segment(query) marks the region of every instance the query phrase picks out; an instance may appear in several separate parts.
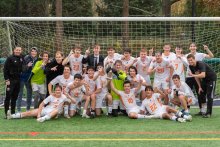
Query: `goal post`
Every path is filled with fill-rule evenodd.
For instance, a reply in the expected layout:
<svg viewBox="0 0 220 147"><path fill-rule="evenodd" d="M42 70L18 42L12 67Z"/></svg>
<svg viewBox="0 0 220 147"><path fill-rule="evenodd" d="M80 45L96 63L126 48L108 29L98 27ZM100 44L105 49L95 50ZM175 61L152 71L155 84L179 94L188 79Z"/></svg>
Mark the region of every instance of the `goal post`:
<svg viewBox="0 0 220 147"><path fill-rule="evenodd" d="M117 52L122 53L125 45L132 50L132 54L135 58L139 55L139 51L142 47L149 49L154 48L159 51L160 51L165 43L171 44L172 50L178 45L182 46L184 53L188 53L189 44L194 41L197 44L198 52L204 52L203 47L204 44L208 45L215 57L215 59L205 61L211 65L218 75L220 70L219 60L220 54L219 50L220 44L220 17L0 17L0 45L1 49L0 58L5 59L10 54L12 49L17 45L20 45L26 54L32 46L38 47L40 51L48 51L52 57L57 49L57 42L59 42L59 50L63 51L66 56L74 44L80 44L83 49L83 53L89 47L91 47L97 43L101 46L101 54L106 55L107 53L106 49L110 46L114 46ZM220 81L218 79L216 93L220 96L220 89L217 87L220 85ZM57 22L62 22L62 25L56 25ZM124 25L126 21L129 25ZM2 80L2 71L1 74L1 82ZM124 41L125 37L128 41ZM3 65L1 62L1 69ZM1 88L1 95L3 90ZM125 42L128 44L123 44Z"/></svg>

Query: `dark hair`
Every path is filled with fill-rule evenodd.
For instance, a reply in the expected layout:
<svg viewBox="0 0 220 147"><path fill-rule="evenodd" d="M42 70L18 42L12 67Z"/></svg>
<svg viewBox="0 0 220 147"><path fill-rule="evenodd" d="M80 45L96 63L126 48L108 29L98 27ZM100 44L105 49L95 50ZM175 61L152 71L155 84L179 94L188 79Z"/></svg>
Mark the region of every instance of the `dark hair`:
<svg viewBox="0 0 220 147"><path fill-rule="evenodd" d="M108 50L112 49L115 50L115 48L111 46L106 49Z"/></svg>
<svg viewBox="0 0 220 147"><path fill-rule="evenodd" d="M100 66L104 67L102 62L99 62L97 65L97 67Z"/></svg>
<svg viewBox="0 0 220 147"><path fill-rule="evenodd" d="M127 48L125 49L124 49L123 53L127 52L130 53L131 53L131 49Z"/></svg>
<svg viewBox="0 0 220 147"><path fill-rule="evenodd" d="M131 86L131 82L129 80L125 80L123 84L123 86L126 84L130 84Z"/></svg>
<svg viewBox="0 0 220 147"><path fill-rule="evenodd" d="M162 55L163 52L161 51L157 51L156 50L155 55L158 54Z"/></svg>
<svg viewBox="0 0 220 147"><path fill-rule="evenodd" d="M55 55L59 54L63 57L64 56L63 52L59 51L58 50L55 54Z"/></svg>
<svg viewBox="0 0 220 147"><path fill-rule="evenodd" d="M176 45L176 48L182 49L182 46L178 45Z"/></svg>
<svg viewBox="0 0 220 147"><path fill-rule="evenodd" d="M47 54L48 56L48 60L50 57L50 56L48 52L47 51L43 51L41 55L43 57L44 54Z"/></svg>
<svg viewBox="0 0 220 147"><path fill-rule="evenodd" d="M92 66L87 66L87 72L90 68L91 69L94 71L95 71L95 68Z"/></svg>
<svg viewBox="0 0 220 147"><path fill-rule="evenodd" d="M74 77L74 79L78 79L82 80L82 75L80 74L75 74Z"/></svg>
<svg viewBox="0 0 220 147"><path fill-rule="evenodd" d="M58 84L56 84L54 89L59 88L62 90L62 86Z"/></svg>
<svg viewBox="0 0 220 147"><path fill-rule="evenodd" d="M153 91L153 87L149 85L145 87L145 91L148 90L149 90Z"/></svg>
<svg viewBox="0 0 220 147"><path fill-rule="evenodd" d="M136 74L138 73L137 70L138 69L134 66L130 66L128 70L130 76L130 69L134 69Z"/></svg>
<svg viewBox="0 0 220 147"><path fill-rule="evenodd" d="M178 74L174 74L172 77L172 79L177 79L175 78L180 79L180 76Z"/></svg>
<svg viewBox="0 0 220 147"><path fill-rule="evenodd" d="M189 54L187 57L187 59L191 58L195 59L195 56L193 54Z"/></svg>
<svg viewBox="0 0 220 147"><path fill-rule="evenodd" d="M118 63L122 65L122 61L120 60L116 60L114 64L115 65Z"/></svg>
<svg viewBox="0 0 220 147"><path fill-rule="evenodd" d="M71 72L71 68L70 65L64 65L64 69L66 67L70 69Z"/></svg>

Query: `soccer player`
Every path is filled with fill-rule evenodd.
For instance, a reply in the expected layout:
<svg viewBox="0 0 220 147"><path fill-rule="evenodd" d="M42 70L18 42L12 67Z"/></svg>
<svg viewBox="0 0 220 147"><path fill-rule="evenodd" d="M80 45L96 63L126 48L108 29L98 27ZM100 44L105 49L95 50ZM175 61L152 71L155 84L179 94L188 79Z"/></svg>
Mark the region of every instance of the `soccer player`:
<svg viewBox="0 0 220 147"><path fill-rule="evenodd" d="M164 52L162 53L162 57L164 60L169 62L175 59L176 56L174 55L176 54L170 51L171 49L171 45L169 44L165 44L163 47Z"/></svg>
<svg viewBox="0 0 220 147"><path fill-rule="evenodd" d="M185 67L188 67L188 63L186 58L182 53L182 47L178 46L176 46L175 50L176 54L175 55L175 59L174 57L171 61L172 66L173 65L174 70L173 75L176 74L180 76L180 80L183 81L185 81ZM171 82L172 84L173 86L173 82Z"/></svg>
<svg viewBox="0 0 220 147"><path fill-rule="evenodd" d="M137 71L136 67L132 66L130 66L128 70L128 74L127 78L131 83L131 88L133 88L137 87L141 80L142 82L141 88L137 93L137 95L140 94L140 100L142 101L145 97L145 86L150 85L148 84L147 84L143 77L137 73Z"/></svg>
<svg viewBox="0 0 220 147"><path fill-rule="evenodd" d="M18 113L19 112L21 112L21 105L23 94L24 86L26 89L26 97L27 95L26 104L26 111L29 111L31 106L32 100L32 90L30 80L31 75L31 71L38 59L38 49L36 47L32 47L30 50L29 54L24 57L23 71L22 72L20 78L20 89L16 104Z"/></svg>
<svg viewBox="0 0 220 147"><path fill-rule="evenodd" d="M86 113L90 100L90 98L88 94L89 88L88 84L84 81L82 80L82 76L79 74L75 74L74 76L74 80L73 82L68 84L65 91L66 91L65 93L68 98L72 100L69 108L66 104L66 106L64 106L64 116L69 116L71 117L76 115L77 109L78 104L82 102L84 100L86 101L84 107L83 113L82 116L87 118L91 118ZM81 109L80 107L79 109Z"/></svg>
<svg viewBox="0 0 220 147"><path fill-rule="evenodd" d="M123 104L123 105L125 108L129 118L136 119L145 118L147 119L154 118L154 116L149 116L140 114L140 110L139 106L137 106L135 97L135 93L140 89L142 82L141 80L138 86L138 87L131 89L131 85L130 81L126 81L123 83L124 91L120 91L116 89L112 83L111 84L111 88L116 94L120 95L120 99Z"/></svg>
<svg viewBox="0 0 220 147"><path fill-rule="evenodd" d="M187 57L188 63L189 63L189 67L192 73L190 73L190 77L191 76L195 78L197 83L199 87L198 92L199 94L202 90L203 91L205 96L206 96L207 100L207 110L205 114L203 116L204 118L208 118L211 117L212 113L212 108L214 96L216 83L217 77L216 73L212 70L212 68L205 63L201 61L197 61L196 62L195 57L193 54L189 54ZM201 82L202 80L202 84Z"/></svg>
<svg viewBox="0 0 220 147"><path fill-rule="evenodd" d="M46 75L46 85L48 85L52 80L58 76L63 74L64 69L64 65L63 67L62 63L64 56L62 52L58 51L55 54L55 60L54 58L51 62L47 64L45 69L44 71ZM46 86L47 88L47 93L46 97L50 95L49 94L48 86Z"/></svg>
<svg viewBox="0 0 220 147"><path fill-rule="evenodd" d="M32 74L31 81L32 90L34 94L34 107L35 109L38 108L41 103L45 98L46 92L45 82L46 80L46 76L44 72L46 66L49 60L49 53L45 51L44 51L42 55L42 60L37 61L35 65L32 70Z"/></svg>
<svg viewBox="0 0 220 147"><path fill-rule="evenodd" d="M93 66L89 66L87 67L87 71L88 75L87 73L84 78L85 82L89 85L89 89L88 94L90 96L91 102L91 118L94 118L95 116L95 112L96 98L96 94L100 93L101 91L101 89L97 89L97 83L98 85L97 81L95 81L93 80L94 76L95 70ZM83 116L84 118L84 115Z"/></svg>
<svg viewBox="0 0 220 147"><path fill-rule="evenodd" d="M55 86L55 91L53 95L51 95L45 99L44 100L40 105L39 108L29 111L21 113L11 114L10 110L9 112L8 110L7 117L9 119L16 119L28 117L37 117L37 121L39 122L43 122L57 116L57 115L62 113L63 107L64 102L68 100L65 95L62 94L62 87L58 85Z"/></svg>
<svg viewBox="0 0 220 147"><path fill-rule="evenodd" d="M82 72L82 63L83 55L81 55L81 47L77 46L75 48L71 50L68 56L64 59L62 64L65 65L68 63L69 63L72 70L71 72L72 76L73 76L78 73L79 74L83 73Z"/></svg>
<svg viewBox="0 0 220 147"><path fill-rule="evenodd" d="M185 122L186 120L191 121L192 121L192 116L190 115L185 115L181 112L174 109L169 106L163 105L161 102L162 95L158 93L154 93L153 90L152 86L146 86L146 90L145 88L146 93L146 97L142 103L141 108L141 113L144 114L146 109L151 115L157 116L157 118L165 119L169 119L175 121L181 122Z"/></svg>
<svg viewBox="0 0 220 147"><path fill-rule="evenodd" d="M122 58L121 56L122 65L122 69L127 73L130 66L134 64L136 61L136 59L135 58L131 56L131 50L129 49L125 49Z"/></svg>
<svg viewBox="0 0 220 147"><path fill-rule="evenodd" d="M141 75L145 80L147 84L151 84L150 76L149 76L148 72L147 72L151 62L153 58L152 56L147 56L147 50L144 48L143 47L140 51L140 57L137 58L137 62L134 63L134 65L137 69L137 73Z"/></svg>
<svg viewBox="0 0 220 147"><path fill-rule="evenodd" d="M171 78L173 74L173 67L169 62L164 60L160 52L158 52L155 54L156 60L152 62L151 62L150 66L148 70L149 75L150 74L154 72L155 73L154 77L154 81L153 85L154 89L156 87L159 89L163 90L163 91L165 94L166 95L164 99L164 104L167 105L169 101L168 96L169 83Z"/></svg>
<svg viewBox="0 0 220 147"><path fill-rule="evenodd" d="M197 92L199 106L200 108L200 112L196 115L202 115L206 112L205 107L206 100L205 96L203 92L198 93L198 90L199 88L196 81L194 77L189 76L190 71L188 67L187 69L186 76L186 82L191 89L195 88L196 94ZM208 54L202 53L197 52L197 48L196 43L191 43L189 48L190 52L190 53L185 55L186 57L190 54L193 54L195 56L195 60L197 61L201 61L206 58L213 58L214 56L213 54L209 49L207 45L203 45L204 49L207 53Z"/></svg>
<svg viewBox="0 0 220 147"><path fill-rule="evenodd" d="M108 47L107 50L107 54L108 54L106 58L104 60L104 68L105 70L110 67L113 67L115 63L116 60L120 60L122 56L123 55L121 55L117 53L115 53L115 51L114 47Z"/></svg>
<svg viewBox="0 0 220 147"><path fill-rule="evenodd" d="M180 107L180 105L183 109L183 111L180 111L187 115L188 114L190 113L188 106L193 105L195 104L197 100L196 99L192 91L188 85L183 81L181 81L180 76L176 74L172 76L172 78L174 85L173 85L171 90L168 91L169 95L171 103L172 103Z"/></svg>
<svg viewBox="0 0 220 147"><path fill-rule="evenodd" d="M112 97L110 93L108 91L108 87L110 84L110 80L107 80L108 78L107 74L105 73L104 68L102 63L99 63L97 66L97 70L99 71L95 74L94 79L95 80L97 81L97 90L101 92L99 93L97 93L96 96L96 115L99 116L101 115L101 109L103 106L103 99L106 99L107 101L107 115L112 115ZM109 73L110 75L110 72Z"/></svg>
<svg viewBox="0 0 220 147"><path fill-rule="evenodd" d="M13 54L6 59L4 66L4 71L3 69L5 84L6 82L6 96L4 102L5 115L6 117L4 118L7 118L7 112L9 109L9 105L11 105L11 111L13 115L15 112L16 101L19 93L20 87L20 75L22 71L23 59L21 54L22 52L22 48L20 47L15 47L13 50Z"/></svg>
<svg viewBox="0 0 220 147"><path fill-rule="evenodd" d="M122 61L120 60L116 60L114 66L114 68L110 70L113 74L111 82L117 90L123 91L123 84L127 76L125 72L122 69ZM112 116L117 117L118 115L118 106L119 108L119 105L121 110L120 110L123 114L127 115L121 102L120 101L120 96L111 89L111 93L113 100Z"/></svg>

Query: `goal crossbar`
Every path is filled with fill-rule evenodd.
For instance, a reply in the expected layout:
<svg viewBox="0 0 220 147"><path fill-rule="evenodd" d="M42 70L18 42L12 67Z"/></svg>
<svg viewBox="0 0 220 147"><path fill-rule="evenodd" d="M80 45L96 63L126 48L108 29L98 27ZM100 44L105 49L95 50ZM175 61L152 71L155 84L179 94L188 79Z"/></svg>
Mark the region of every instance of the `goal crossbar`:
<svg viewBox="0 0 220 147"><path fill-rule="evenodd" d="M0 21L220 21L220 17L0 17Z"/></svg>

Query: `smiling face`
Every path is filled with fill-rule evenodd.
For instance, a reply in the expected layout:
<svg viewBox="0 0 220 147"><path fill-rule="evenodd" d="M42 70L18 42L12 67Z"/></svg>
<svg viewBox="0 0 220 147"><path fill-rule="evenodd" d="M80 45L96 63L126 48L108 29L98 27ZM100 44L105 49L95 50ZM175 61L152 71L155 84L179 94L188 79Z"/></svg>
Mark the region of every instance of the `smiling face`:
<svg viewBox="0 0 220 147"><path fill-rule="evenodd" d="M17 47L13 50L13 54L16 56L20 56L22 51L22 48L21 47Z"/></svg>
<svg viewBox="0 0 220 147"><path fill-rule="evenodd" d="M64 76L70 76L70 71L71 73L70 67L66 66L64 68L64 73L63 71Z"/></svg>
<svg viewBox="0 0 220 147"><path fill-rule="evenodd" d="M124 89L125 93L130 93L131 86L130 83L126 83L125 85L124 83Z"/></svg>
<svg viewBox="0 0 220 147"><path fill-rule="evenodd" d="M43 61L47 63L49 59L49 57L48 53L43 53L43 58L42 56Z"/></svg>
<svg viewBox="0 0 220 147"><path fill-rule="evenodd" d="M187 58L187 60L189 64L189 65L194 66L196 66L196 60L194 58L190 57L191 58Z"/></svg>
<svg viewBox="0 0 220 147"><path fill-rule="evenodd" d="M96 45L93 49L94 55L99 55L100 50L100 46L98 45Z"/></svg>
<svg viewBox="0 0 220 147"><path fill-rule="evenodd" d="M167 44L166 46L165 44L163 48L164 52L170 52L171 48L170 45Z"/></svg>
<svg viewBox="0 0 220 147"><path fill-rule="evenodd" d="M57 98L61 97L62 92L62 88L59 86L58 85L55 89L55 95Z"/></svg>
<svg viewBox="0 0 220 147"><path fill-rule="evenodd" d="M37 56L37 51L34 49L32 49L30 53L31 57L34 58Z"/></svg>
<svg viewBox="0 0 220 147"><path fill-rule="evenodd" d="M189 49L191 52L191 53L195 53L197 49L196 44L195 43L191 43Z"/></svg>
<svg viewBox="0 0 220 147"><path fill-rule="evenodd" d="M107 54L110 56L113 56L115 52L116 51L112 48L111 48L107 50Z"/></svg>
<svg viewBox="0 0 220 147"><path fill-rule="evenodd" d="M156 60L157 63L161 63L162 61L162 57L161 52L160 54L159 52L155 54Z"/></svg>
<svg viewBox="0 0 220 147"><path fill-rule="evenodd" d="M131 77L135 77L136 76L136 72L135 69L131 68L129 70L129 74Z"/></svg>
<svg viewBox="0 0 220 147"><path fill-rule="evenodd" d="M147 98L151 98L153 93L152 89L150 88L146 88L145 93Z"/></svg>

